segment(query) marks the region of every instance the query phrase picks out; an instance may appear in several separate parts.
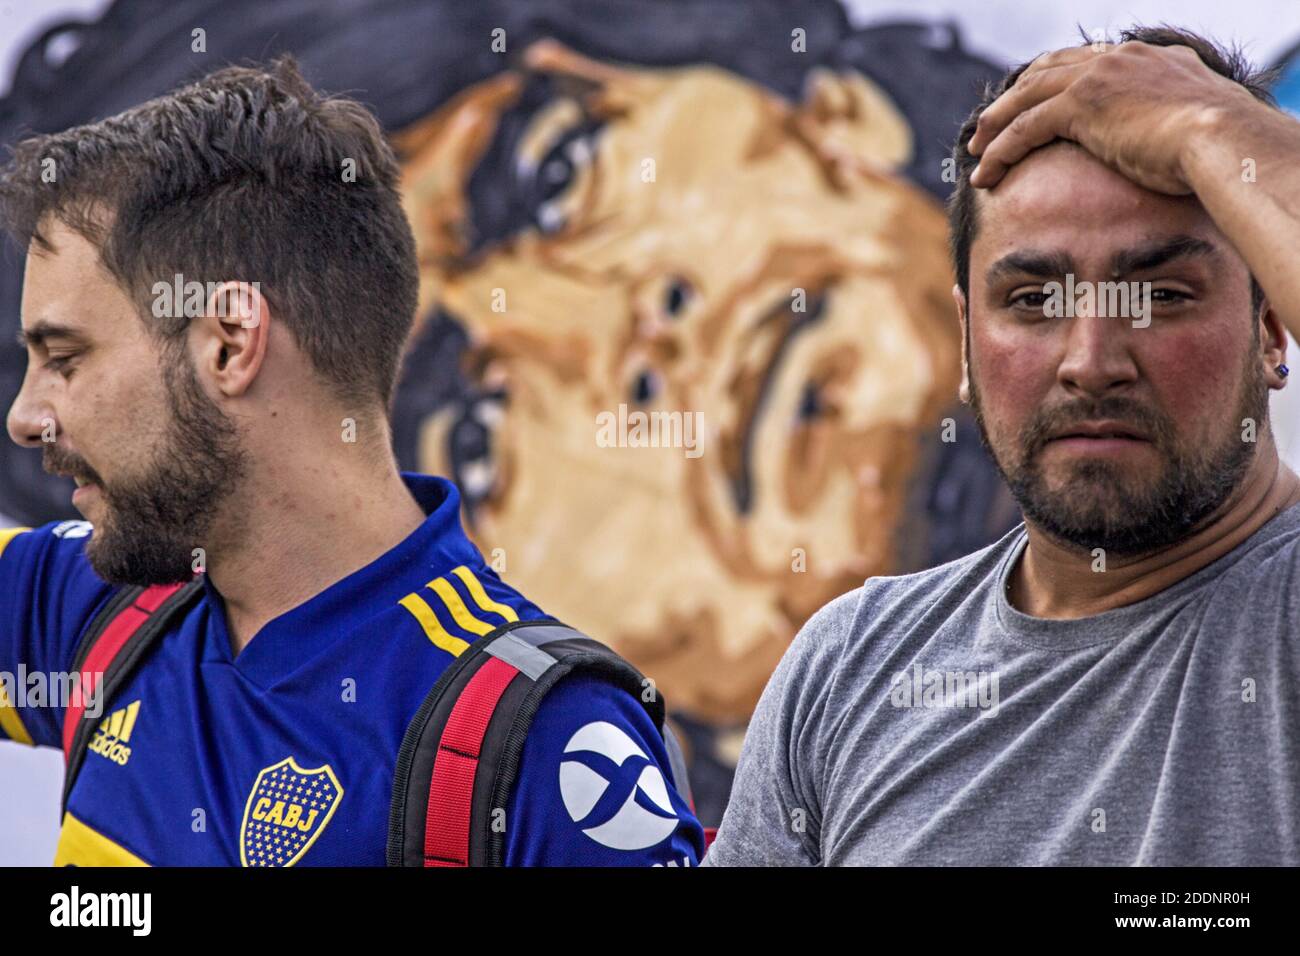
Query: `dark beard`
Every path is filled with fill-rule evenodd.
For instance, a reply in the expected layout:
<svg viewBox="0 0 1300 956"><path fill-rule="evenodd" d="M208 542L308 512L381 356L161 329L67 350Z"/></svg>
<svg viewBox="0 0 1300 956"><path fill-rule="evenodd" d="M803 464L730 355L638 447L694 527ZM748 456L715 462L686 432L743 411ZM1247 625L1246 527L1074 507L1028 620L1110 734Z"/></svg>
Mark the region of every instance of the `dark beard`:
<svg viewBox="0 0 1300 956"><path fill-rule="evenodd" d="M246 459L234 424L203 393L187 350L165 349L163 375L173 410L165 441L155 452L147 470L142 477L118 480L109 488L87 469L85 473L99 483L105 515L86 545L85 553L97 575L110 584L147 586L188 581L194 575L195 548L207 548L217 506L236 490L246 471Z"/></svg>
<svg viewBox="0 0 1300 956"><path fill-rule="evenodd" d="M1072 402L1033 417L1017 440L1016 460L1007 464L991 446L972 377L971 398L982 441L1027 520L1057 540L1087 550L1101 548L1110 556L1137 556L1165 549L1187 538L1201 522L1219 508L1241 482L1253 459L1256 445L1242 440L1240 422L1248 417L1256 423L1256 438L1267 428L1268 390L1256 354L1249 350L1233 426L1217 445L1206 450L1182 448L1168 418L1133 400L1117 396ZM1071 468L1071 480L1056 491L1048 487L1038 458L1049 436L1066 426L1085 420L1114 419L1142 429L1165 464L1156 482L1145 486L1125 477L1125 468L1105 459L1082 460Z"/></svg>

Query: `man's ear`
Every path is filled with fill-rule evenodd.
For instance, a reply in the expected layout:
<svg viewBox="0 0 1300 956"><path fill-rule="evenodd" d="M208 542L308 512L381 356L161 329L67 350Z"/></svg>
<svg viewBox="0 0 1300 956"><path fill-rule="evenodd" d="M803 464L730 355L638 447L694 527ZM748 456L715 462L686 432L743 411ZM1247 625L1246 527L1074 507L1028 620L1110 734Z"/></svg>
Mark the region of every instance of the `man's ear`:
<svg viewBox="0 0 1300 956"><path fill-rule="evenodd" d="M955 283L951 291L957 307L961 341L961 380L958 392L959 399L964 404L970 404L970 391L967 348L967 323L968 319L966 298L959 285Z"/></svg>
<svg viewBox="0 0 1300 956"><path fill-rule="evenodd" d="M219 284L208 297L206 314L201 319L195 366L208 375L223 395L233 398L246 392L256 377L264 360L269 339L271 312L258 283L228 281Z"/></svg>
<svg viewBox="0 0 1300 956"><path fill-rule="evenodd" d="M1285 326L1277 313L1266 298L1262 302L1259 312L1259 321L1260 339L1263 352L1261 360L1265 363L1265 378L1271 388L1281 390L1288 379L1277 371L1277 366L1285 364L1287 347L1289 340Z"/></svg>
<svg viewBox="0 0 1300 956"><path fill-rule="evenodd" d="M803 101L795 108L795 122L808 141L812 143L821 155L835 161L866 164L886 170L899 169L912 159L913 141L911 126L886 94L872 81L853 70L835 72L825 67L814 67L807 75Z"/></svg>

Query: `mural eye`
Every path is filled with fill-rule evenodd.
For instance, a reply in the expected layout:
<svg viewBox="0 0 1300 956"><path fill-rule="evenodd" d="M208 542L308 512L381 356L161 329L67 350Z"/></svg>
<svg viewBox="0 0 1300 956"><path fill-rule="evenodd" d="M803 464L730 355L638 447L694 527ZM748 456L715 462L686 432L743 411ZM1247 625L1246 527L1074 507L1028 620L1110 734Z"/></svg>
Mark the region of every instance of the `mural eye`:
<svg viewBox="0 0 1300 956"><path fill-rule="evenodd" d="M594 155L594 139L600 128L600 124L588 123L570 130L549 151L531 174L531 180L523 183L531 218L542 233L553 233L563 228L568 218L563 202L582 174L591 165Z"/></svg>
<svg viewBox="0 0 1300 956"><path fill-rule="evenodd" d="M539 171L538 182L538 190L543 201L551 199L565 190L572 181L573 177L573 169L572 160L569 155L552 153Z"/></svg>
<svg viewBox="0 0 1300 956"><path fill-rule="evenodd" d="M822 400L819 386L815 383L811 382L805 384L800 400L797 415L799 423L807 422L816 418L822 413Z"/></svg>
<svg viewBox="0 0 1300 956"><path fill-rule="evenodd" d="M644 370L636 377L631 390L631 400L638 404L646 404L654 400L661 390L661 385L658 377L652 370Z"/></svg>
<svg viewBox="0 0 1300 956"><path fill-rule="evenodd" d="M679 277L675 277L669 284L665 292L664 307L665 313L671 317L678 317L686 307L694 293L689 282Z"/></svg>
<svg viewBox="0 0 1300 956"><path fill-rule="evenodd" d="M473 399L464 406L449 435L451 460L455 479L462 492L464 502L471 514L491 494L497 478L496 460L493 453L493 432L504 412L505 397L503 393L490 393Z"/></svg>

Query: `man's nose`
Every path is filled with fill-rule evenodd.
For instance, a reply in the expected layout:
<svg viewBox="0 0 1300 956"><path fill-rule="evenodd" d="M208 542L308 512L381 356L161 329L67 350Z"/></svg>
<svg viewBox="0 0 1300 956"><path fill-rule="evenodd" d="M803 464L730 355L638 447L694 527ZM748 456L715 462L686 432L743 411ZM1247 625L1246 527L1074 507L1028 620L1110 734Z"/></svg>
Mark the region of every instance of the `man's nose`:
<svg viewBox="0 0 1300 956"><path fill-rule="evenodd" d="M1064 354L1058 368L1058 377L1065 386L1095 395L1100 395L1136 381L1138 373L1130 347L1128 323L1122 319L1096 314L1093 310L1062 321L1069 322Z"/></svg>
<svg viewBox="0 0 1300 956"><path fill-rule="evenodd" d="M7 427L10 438L19 446L36 448L56 439L59 430L56 416L50 404L36 395L27 377L7 414Z"/></svg>

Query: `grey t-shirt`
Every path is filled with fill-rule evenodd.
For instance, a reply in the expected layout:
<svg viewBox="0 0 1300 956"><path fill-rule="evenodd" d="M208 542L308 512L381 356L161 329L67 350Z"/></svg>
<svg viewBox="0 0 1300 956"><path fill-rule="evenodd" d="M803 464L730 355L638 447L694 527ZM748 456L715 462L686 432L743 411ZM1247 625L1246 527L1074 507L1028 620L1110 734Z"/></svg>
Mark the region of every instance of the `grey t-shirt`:
<svg viewBox="0 0 1300 956"><path fill-rule="evenodd" d="M915 575L875 578L824 607L805 625L767 684L748 731L728 808L706 865L1300 865L1300 508L1299 504L1273 518L1230 553L1151 598L1084 619L1050 620L1019 613L1006 600L1007 576L1027 540L1022 525L980 552Z"/></svg>

